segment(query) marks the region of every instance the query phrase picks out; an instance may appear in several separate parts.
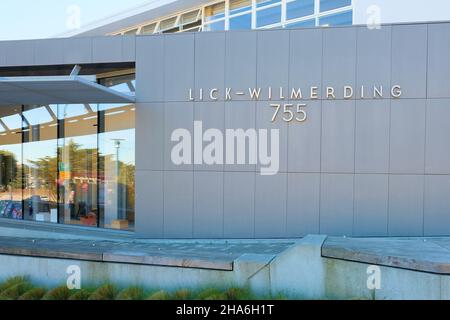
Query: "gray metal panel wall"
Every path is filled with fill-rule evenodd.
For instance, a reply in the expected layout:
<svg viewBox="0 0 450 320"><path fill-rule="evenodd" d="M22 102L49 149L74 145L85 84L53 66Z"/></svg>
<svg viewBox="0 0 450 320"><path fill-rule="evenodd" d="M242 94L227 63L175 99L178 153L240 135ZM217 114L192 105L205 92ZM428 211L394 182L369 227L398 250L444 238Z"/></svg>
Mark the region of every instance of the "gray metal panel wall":
<svg viewBox="0 0 450 320"><path fill-rule="evenodd" d="M382 26L381 30L370 30L360 26L318 29L248 31L150 36L136 37L138 90L137 95L137 234L147 237L184 238L198 237L213 238L297 237L310 233L356 236L381 236L450 235L450 83L450 44L450 23ZM198 165L174 166L169 158L171 147L170 135L174 128L193 128L192 120L203 120L204 129L212 127L220 129L280 128L280 171L277 176L261 177L258 165ZM266 90L258 101L252 101L246 94L224 102L224 88L285 87L287 96L292 88L317 86L321 98L313 101L306 98L308 118L304 123L269 122L272 112ZM221 93L219 100L200 102L188 102L188 89L218 88ZM384 99L361 99L358 92L361 86L384 85ZM341 87L349 84L356 90L353 99L344 101ZM401 99L392 99L389 93L391 85L401 85L403 93ZM337 88L336 100L327 100L324 96L327 85ZM280 99L279 93L274 89L274 100Z"/></svg>
<svg viewBox="0 0 450 320"><path fill-rule="evenodd" d="M33 40L5 41L0 41L0 67L38 66L47 65L78 64L101 63L128 62L134 62L136 59L136 49L135 36L109 36L107 37L65 38Z"/></svg>

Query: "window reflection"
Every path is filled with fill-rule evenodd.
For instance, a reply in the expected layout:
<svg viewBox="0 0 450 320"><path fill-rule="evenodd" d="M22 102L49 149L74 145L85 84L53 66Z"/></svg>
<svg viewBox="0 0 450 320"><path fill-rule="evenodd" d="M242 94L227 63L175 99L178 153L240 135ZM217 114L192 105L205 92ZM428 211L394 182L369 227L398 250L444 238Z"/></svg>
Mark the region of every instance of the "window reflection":
<svg viewBox="0 0 450 320"><path fill-rule="evenodd" d="M322 12L339 8L352 5L351 4L351 0L320 0L320 11Z"/></svg>
<svg viewBox="0 0 450 320"><path fill-rule="evenodd" d="M21 133L14 133L4 128L3 129L0 135L0 218L19 219L23 219L22 194L22 137ZM2 107L0 111L0 115L3 120L5 116L20 113L21 107Z"/></svg>
<svg viewBox="0 0 450 320"><path fill-rule="evenodd" d="M135 106L131 104L65 104L61 105L4 107L0 111L0 218L21 219L53 223L60 223L130 230L134 228L134 181L135 159L134 153L135 127ZM103 80L106 85L116 86L134 82L133 77L127 76L118 79Z"/></svg>
<svg viewBox="0 0 450 320"><path fill-rule="evenodd" d="M351 25L352 23L352 13L353 12L349 11L348 12L340 13L327 16L323 17L319 19L319 25L322 26L334 26L347 25Z"/></svg>
<svg viewBox="0 0 450 320"><path fill-rule="evenodd" d="M223 2L215 4L214 4L205 8L204 11L205 17L205 21L209 21L222 18L225 16L225 3Z"/></svg>
<svg viewBox="0 0 450 320"><path fill-rule="evenodd" d="M35 125L48 123L53 121L55 120L49 112L46 107L37 107L23 112L23 116L25 120L26 121L31 125Z"/></svg>
<svg viewBox="0 0 450 320"><path fill-rule="evenodd" d="M72 119L78 116L85 115L91 110L87 109L91 107L88 104L88 108L83 104L67 104L65 105L58 105L57 116L58 114L58 119L62 120L65 119Z"/></svg>
<svg viewBox="0 0 450 320"><path fill-rule="evenodd" d="M308 19L310 20L295 22L291 23L286 25L286 28L300 28L315 27L316 24L315 19Z"/></svg>
<svg viewBox="0 0 450 320"><path fill-rule="evenodd" d="M257 27L261 27L278 23L280 23L281 19L281 6L279 5L277 6L268 8L268 9L261 10L257 11Z"/></svg>
<svg viewBox="0 0 450 320"><path fill-rule="evenodd" d="M97 226L98 215L97 192L97 122L96 118L85 120L85 116L88 112L85 105L60 105L58 108L58 116L61 120L59 125L58 156L59 177L58 182L59 188L60 220L67 224L74 224L86 226Z"/></svg>
<svg viewBox="0 0 450 320"><path fill-rule="evenodd" d="M207 24L204 28L205 31L220 31L225 29L225 22L226 21L222 20L217 22Z"/></svg>
<svg viewBox="0 0 450 320"><path fill-rule="evenodd" d="M229 14L231 15L236 14L242 12L248 11L251 9L252 1L250 0L230 0L229 9L230 13Z"/></svg>
<svg viewBox="0 0 450 320"><path fill-rule="evenodd" d="M99 154L99 166L101 174L99 183L100 223L101 227L120 229L129 229L134 227L134 190L135 156L134 148L135 134L134 126L135 120L134 109L134 105L123 105L120 107L112 109L110 108L100 113Z"/></svg>
<svg viewBox="0 0 450 320"><path fill-rule="evenodd" d="M46 123L51 122L56 123L56 119L49 120L49 115L47 109L37 106L24 106L23 113L22 154L23 152L23 196L24 218L28 220L57 223L57 189L56 185L57 177L57 126L49 126L41 127L40 123L45 120Z"/></svg>
<svg viewBox="0 0 450 320"><path fill-rule="evenodd" d="M229 29L232 30L246 30L251 29L251 22L252 24L251 14L246 14L238 16L231 18L230 17L229 25Z"/></svg>
<svg viewBox="0 0 450 320"><path fill-rule="evenodd" d="M293 19L302 17L314 14L314 4L315 0L295 0L293 1L288 1L286 5L287 6L286 15L287 19Z"/></svg>
<svg viewBox="0 0 450 320"><path fill-rule="evenodd" d="M283 14L267 23L261 20L255 28L277 27L281 25L285 26L291 22L290 20L306 17L314 18L318 20L323 14L328 14L352 10L352 0L257 0L253 2L250 0L228 0L212 4L209 3L203 6L199 6L191 11L174 13L171 17L155 20L150 24L144 24L139 26L140 34L162 33L173 32L185 32L208 31L224 30L225 26L229 26L227 30L232 30L243 29L243 25L248 29L252 29L252 24L245 20L233 19L238 15L247 13L258 16L258 10L268 9L272 7L279 7L279 10L283 10ZM121 30L115 34L127 34L128 30ZM134 32L138 26L132 26L135 28L130 32ZM256 8L256 12L252 10L254 5ZM260 16L264 16L263 12Z"/></svg>
<svg viewBox="0 0 450 320"><path fill-rule="evenodd" d="M257 0L256 3L257 8L270 5L277 3L281 3L281 1L279 0Z"/></svg>
<svg viewBox="0 0 450 320"><path fill-rule="evenodd" d="M2 122L6 125L7 129L11 130L16 129L22 128L22 118L20 115L19 111L17 111L15 110L12 114L1 118Z"/></svg>

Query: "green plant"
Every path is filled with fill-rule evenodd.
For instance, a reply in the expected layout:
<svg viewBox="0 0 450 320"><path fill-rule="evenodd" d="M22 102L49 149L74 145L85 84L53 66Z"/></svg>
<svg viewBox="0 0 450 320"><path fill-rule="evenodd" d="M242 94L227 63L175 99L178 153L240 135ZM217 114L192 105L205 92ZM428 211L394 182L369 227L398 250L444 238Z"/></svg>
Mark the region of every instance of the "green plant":
<svg viewBox="0 0 450 320"><path fill-rule="evenodd" d="M209 296L202 300L226 300L227 298L225 294L221 293L217 294L214 294Z"/></svg>
<svg viewBox="0 0 450 320"><path fill-rule="evenodd" d="M130 287L132 288L127 288L123 290L117 295L116 300L142 300L144 297L144 291L142 288L136 287Z"/></svg>
<svg viewBox="0 0 450 320"><path fill-rule="evenodd" d="M148 297L147 300L169 300L170 298L170 294L167 292L163 290L161 290L156 292L155 292Z"/></svg>
<svg viewBox="0 0 450 320"><path fill-rule="evenodd" d="M189 300L193 299L193 295L191 291L187 289L180 289L173 293L173 294L171 297L171 299L176 300Z"/></svg>
<svg viewBox="0 0 450 320"><path fill-rule="evenodd" d="M46 294L47 290L43 288L32 288L23 294L17 299L20 300L41 300L45 294Z"/></svg>
<svg viewBox="0 0 450 320"><path fill-rule="evenodd" d="M269 296L268 299L271 300L289 300L282 294L280 293L274 296Z"/></svg>
<svg viewBox="0 0 450 320"><path fill-rule="evenodd" d="M273 296L269 295L265 296L254 296L249 288L232 287L225 290L215 287L204 288L202 290L180 289L174 292L169 292L165 290L154 291L146 297L146 292L144 287L132 287L124 288L120 291L112 284L106 283L99 287L85 287L79 290L69 290L66 285L61 286L48 290L41 287L33 287L26 277L14 277L0 284L0 300L142 300L146 298L148 300L251 300L260 298L263 299L287 299L281 295Z"/></svg>
<svg viewBox="0 0 450 320"><path fill-rule="evenodd" d="M32 288L31 284L27 282L22 282L11 286L5 290L1 292L0 297L1 300L16 300L26 292Z"/></svg>
<svg viewBox="0 0 450 320"><path fill-rule="evenodd" d="M220 295L224 294L223 293L222 291L216 288L208 288L201 290L196 296L194 299L197 300L208 300L208 298Z"/></svg>
<svg viewBox="0 0 450 320"><path fill-rule="evenodd" d="M87 290L83 289L79 289L81 290L76 290L69 298L69 300L88 300L91 294L92 293Z"/></svg>
<svg viewBox="0 0 450 320"><path fill-rule="evenodd" d="M250 300L254 299L253 295L251 293L248 289L244 288L240 288L232 287L234 288L230 288L224 292L225 298L227 300Z"/></svg>
<svg viewBox="0 0 450 320"><path fill-rule="evenodd" d="M96 290L90 295L89 300L114 300L117 294L117 290L116 287L111 284L105 284Z"/></svg>
<svg viewBox="0 0 450 320"><path fill-rule="evenodd" d="M24 277L13 277L8 279L4 282L5 283L0 284L0 294L5 290L16 284L26 282L28 278Z"/></svg>
<svg viewBox="0 0 450 320"><path fill-rule="evenodd" d="M43 296L42 300L68 300L73 292L72 291L68 289L66 285L62 285L64 286L57 287L49 291Z"/></svg>

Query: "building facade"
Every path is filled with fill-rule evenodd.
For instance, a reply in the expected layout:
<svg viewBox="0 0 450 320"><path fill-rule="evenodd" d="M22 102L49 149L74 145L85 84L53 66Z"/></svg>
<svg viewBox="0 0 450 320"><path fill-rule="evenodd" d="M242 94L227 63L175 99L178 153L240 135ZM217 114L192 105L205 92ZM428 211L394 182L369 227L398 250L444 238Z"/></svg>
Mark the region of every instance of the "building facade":
<svg viewBox="0 0 450 320"><path fill-rule="evenodd" d="M67 33L66 36L119 35L144 35L166 33L209 31L240 30L280 28L291 28L323 26L352 25L356 1L350 0L219 0L208 1L202 0L161 0L144 5L118 15L88 25L82 29Z"/></svg>
<svg viewBox="0 0 450 320"><path fill-rule="evenodd" d="M375 31L363 26L200 32L172 32L152 35L80 36L72 38L0 42L0 183L0 214L1 218L129 230L138 237L159 238L284 238L316 233L353 236L433 236L450 234L450 100L449 23L384 25ZM228 30L232 24L231 4L227 2L225 15L206 21L202 7L202 27L221 21ZM258 22L258 10L253 2L251 11L241 10L239 14L249 14L252 26ZM318 25L323 15L314 5L313 24ZM353 9L351 5L328 10L343 13ZM272 3L266 6L285 8L290 2Z"/></svg>

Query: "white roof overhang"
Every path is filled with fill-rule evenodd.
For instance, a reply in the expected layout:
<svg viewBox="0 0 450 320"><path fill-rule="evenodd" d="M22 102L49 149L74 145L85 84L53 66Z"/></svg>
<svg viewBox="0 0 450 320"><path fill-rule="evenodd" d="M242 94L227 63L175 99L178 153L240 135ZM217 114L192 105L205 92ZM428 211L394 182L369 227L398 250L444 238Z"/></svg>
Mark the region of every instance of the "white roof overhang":
<svg viewBox="0 0 450 320"><path fill-rule="evenodd" d="M135 97L131 95L116 91L80 76L59 76L57 77L10 77L8 78L0 77L0 106L25 105L71 104L100 103L135 103Z"/></svg>

